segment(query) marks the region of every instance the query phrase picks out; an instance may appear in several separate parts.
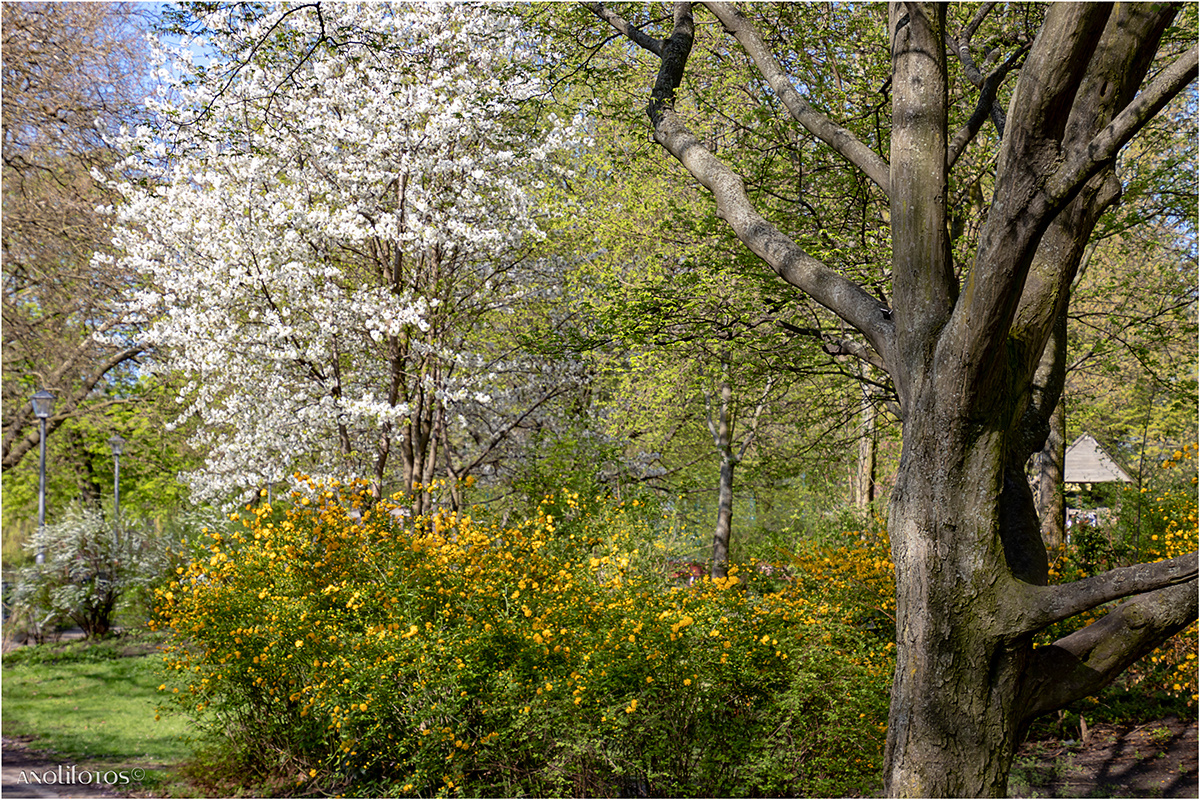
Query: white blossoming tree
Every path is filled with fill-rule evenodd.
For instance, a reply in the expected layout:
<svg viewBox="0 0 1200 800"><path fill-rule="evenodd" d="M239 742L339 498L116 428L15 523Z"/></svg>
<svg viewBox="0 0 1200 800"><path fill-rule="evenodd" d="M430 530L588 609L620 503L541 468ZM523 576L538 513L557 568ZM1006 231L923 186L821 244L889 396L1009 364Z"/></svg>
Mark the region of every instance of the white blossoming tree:
<svg viewBox="0 0 1200 800"><path fill-rule="evenodd" d="M145 181L123 184L115 244L146 281L136 307L152 321L148 338L160 369L187 374L183 417L200 416L199 442L210 454L202 470L187 476L196 497L229 498L302 470L314 475L367 477L375 491L465 476L496 459L504 444L574 384L572 367L529 356L517 343L531 318L545 319L558 290L557 262L540 254L541 189L558 174L553 157L571 134L571 125L538 110L543 87L530 78L515 21L486 7L364 4L317 4L242 11L201 7L186 19L197 38L178 51L173 73L185 76L155 101L161 124L131 133L125 143ZM213 59L203 66L186 63L201 40ZM427 508L428 494L416 493L418 511Z"/></svg>

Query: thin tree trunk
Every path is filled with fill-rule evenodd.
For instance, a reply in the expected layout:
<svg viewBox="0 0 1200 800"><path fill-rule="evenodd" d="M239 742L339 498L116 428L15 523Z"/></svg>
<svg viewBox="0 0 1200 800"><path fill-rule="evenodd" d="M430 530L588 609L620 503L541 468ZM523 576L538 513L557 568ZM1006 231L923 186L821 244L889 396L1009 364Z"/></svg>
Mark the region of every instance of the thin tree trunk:
<svg viewBox="0 0 1200 800"><path fill-rule="evenodd" d="M732 447L733 423L731 416L732 390L727 374L723 369L720 402L717 408L717 420L713 422L711 410L714 401L709 397L710 410L708 424L721 460L718 487L718 502L715 528L713 537L711 577L726 577L732 525L734 472L736 460Z"/></svg>
<svg viewBox="0 0 1200 800"><path fill-rule="evenodd" d="M858 453L854 499L857 506L864 509L869 507L874 501L876 488L875 484L876 474L877 452L876 428L877 422L876 409L871 401L868 389L864 383L861 388Z"/></svg>
<svg viewBox="0 0 1200 800"><path fill-rule="evenodd" d="M1063 490L1065 451L1065 435L1066 417L1065 404L1061 399L1050 419L1050 430L1045 446L1039 455L1038 486L1037 502L1043 540L1048 552L1053 556L1060 552L1065 545L1065 502Z"/></svg>
<svg viewBox="0 0 1200 800"><path fill-rule="evenodd" d="M726 577L728 568L729 552L732 524L733 488L735 463L731 454L723 455L720 470L717 520L713 540L713 559L711 574L713 578Z"/></svg>

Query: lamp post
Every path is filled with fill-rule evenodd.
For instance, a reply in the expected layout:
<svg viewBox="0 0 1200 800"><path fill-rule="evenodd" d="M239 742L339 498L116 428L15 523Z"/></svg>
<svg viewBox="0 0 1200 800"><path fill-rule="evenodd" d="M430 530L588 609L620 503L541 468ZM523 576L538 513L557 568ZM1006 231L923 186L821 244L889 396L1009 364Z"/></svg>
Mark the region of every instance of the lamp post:
<svg viewBox="0 0 1200 800"><path fill-rule="evenodd" d="M35 563L39 565L44 564L45 558L43 533L45 525L46 467L46 420L52 415L56 397L45 389L41 389L33 395L30 401L35 415L39 420L40 444L39 499L38 524L38 531L39 543Z"/></svg>
<svg viewBox="0 0 1200 800"><path fill-rule="evenodd" d="M125 441L120 435L115 434L108 439L114 458L114 544L119 548L120 534L120 457L123 452Z"/></svg>

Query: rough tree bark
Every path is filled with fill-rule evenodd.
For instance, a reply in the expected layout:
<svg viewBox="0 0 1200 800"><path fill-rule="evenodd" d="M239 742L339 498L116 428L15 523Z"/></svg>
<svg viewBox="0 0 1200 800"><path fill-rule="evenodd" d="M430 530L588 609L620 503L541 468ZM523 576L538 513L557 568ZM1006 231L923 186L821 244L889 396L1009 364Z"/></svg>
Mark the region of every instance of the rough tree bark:
<svg viewBox="0 0 1200 800"><path fill-rule="evenodd" d="M862 334L896 386L903 420L903 449L888 516L897 578L897 660L885 758L886 791L893 796L1003 796L1016 744L1033 718L1099 690L1133 662L1197 618L1197 554L1117 570L1071 584L1047 586L1047 556L1024 464L1043 447L1062 389L1060 366L1048 341L1069 300L1072 280L1097 218L1120 193L1112 171L1119 149L1197 76L1196 47L1147 79L1149 66L1178 7L1164 5L1052 4L1019 72L1007 114L995 105L995 85L1015 64L1007 63L980 81L979 114L952 138L948 129L946 5L896 2L888 9L893 123L888 161L808 105L749 19L729 3L704 4L749 56L793 119L863 173L890 198L893 256L890 307L798 246L755 209L739 176L705 147L674 110L696 33L692 3L675 3L668 36L655 39L598 2L586 4L602 21L661 60L648 110L656 140L714 195L720 216L781 278L840 316ZM993 191L973 263L959 279L951 262L946 203L949 167L988 117L1004 128ZM1120 599L1099 621L1045 648L1032 648L1033 635L1051 624Z"/></svg>

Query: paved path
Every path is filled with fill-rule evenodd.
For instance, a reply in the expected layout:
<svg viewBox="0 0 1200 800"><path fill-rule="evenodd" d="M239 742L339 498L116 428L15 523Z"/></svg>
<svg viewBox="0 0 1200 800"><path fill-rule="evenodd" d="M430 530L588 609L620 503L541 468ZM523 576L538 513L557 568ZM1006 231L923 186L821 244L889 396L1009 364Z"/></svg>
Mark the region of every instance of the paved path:
<svg viewBox="0 0 1200 800"><path fill-rule="evenodd" d="M7 798L109 798L118 797L122 794L105 783L106 779L117 788L136 788L132 773L127 776L130 782L121 784L121 777L117 772L99 767L72 764L70 757L61 756L51 751L31 749L22 738L3 736L0 751L0 796Z"/></svg>

